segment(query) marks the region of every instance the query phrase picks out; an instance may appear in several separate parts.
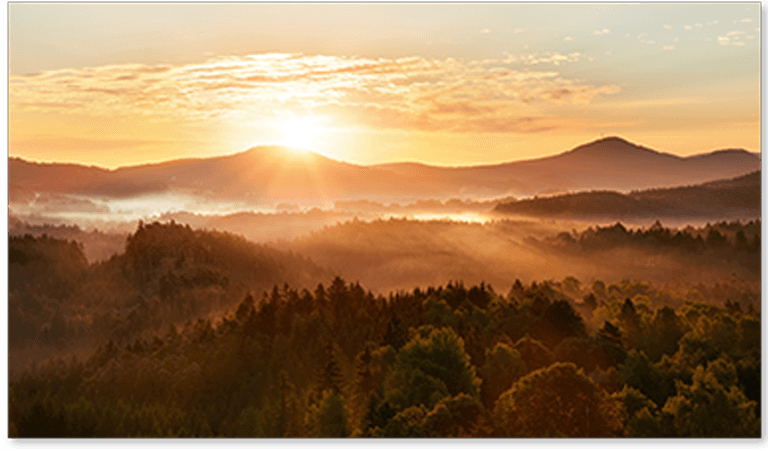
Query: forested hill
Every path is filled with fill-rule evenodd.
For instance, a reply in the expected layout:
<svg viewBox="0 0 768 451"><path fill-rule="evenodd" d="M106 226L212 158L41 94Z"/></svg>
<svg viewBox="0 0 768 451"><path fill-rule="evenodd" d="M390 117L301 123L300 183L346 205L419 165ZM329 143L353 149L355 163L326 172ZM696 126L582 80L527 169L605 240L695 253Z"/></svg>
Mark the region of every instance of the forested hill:
<svg viewBox="0 0 768 451"><path fill-rule="evenodd" d="M137 230L127 238L124 252L106 261L88 264L81 246L74 242L44 236L36 237L29 235L9 238L9 335L11 344L27 340L56 345L106 338L121 341L160 327L227 310L250 291L259 299L263 292L275 285L287 283L299 286L312 286L331 277L330 273L302 256L249 242L240 237L224 233L196 230L172 222L165 224L140 224Z"/></svg>
<svg viewBox="0 0 768 451"><path fill-rule="evenodd" d="M672 188L637 191L627 194L611 191L595 191L574 193L548 197L537 197L498 204L493 211L503 214L518 214L534 216L638 218L660 217L693 218L728 218L733 216L760 217L761 183L761 171L756 171L734 179L715 181L697 185Z"/></svg>
<svg viewBox="0 0 768 451"><path fill-rule="evenodd" d="M89 262L104 261L123 251L127 234L113 231L109 232L100 231L95 229L87 231L76 225L52 225L48 224L40 225L32 225L9 214L9 236L21 237L25 235L29 235L37 237L45 235L51 238L73 241L81 244L86 258Z"/></svg>

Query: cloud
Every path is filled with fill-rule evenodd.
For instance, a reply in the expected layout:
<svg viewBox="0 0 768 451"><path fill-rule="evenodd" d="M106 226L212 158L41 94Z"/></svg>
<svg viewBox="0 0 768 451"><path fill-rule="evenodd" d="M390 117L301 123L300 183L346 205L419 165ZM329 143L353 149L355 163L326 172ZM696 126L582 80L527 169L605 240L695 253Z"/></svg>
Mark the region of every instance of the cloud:
<svg viewBox="0 0 768 451"><path fill-rule="evenodd" d="M522 63L526 65L535 65L548 63L557 66L561 64L578 62L584 55L578 52L573 52L565 55L558 52L550 52L546 52L529 54L513 55L509 54L504 61L509 64L514 63Z"/></svg>
<svg viewBox="0 0 768 451"><path fill-rule="evenodd" d="M694 24L694 26L698 28L702 28L703 26L702 24L698 23Z"/></svg>
<svg viewBox="0 0 768 451"><path fill-rule="evenodd" d="M675 46L673 45L665 45L664 47L663 45L663 50L674 50Z"/></svg>
<svg viewBox="0 0 768 451"><path fill-rule="evenodd" d="M663 28L670 30L673 28L672 26L668 25L663 25Z"/></svg>
<svg viewBox="0 0 768 451"><path fill-rule="evenodd" d="M113 118L142 118L153 121L175 120L193 124L214 121L252 124L272 120L282 114L304 114L331 115L340 123L373 127L394 127L413 130L490 131L526 131L554 126L550 119L546 125L537 120L545 106L588 103L597 97L618 92L617 86L597 86L563 77L551 70L521 70L520 66L573 64L586 56L579 53L542 52L524 55L509 55L503 60L430 59L421 57L393 58L373 58L275 53L217 57L200 63L170 66L118 65L51 71L28 75L9 76L9 107L14 111L36 111L86 115Z"/></svg>
<svg viewBox="0 0 768 451"><path fill-rule="evenodd" d="M684 28L686 30L691 30L694 28L690 25L685 25Z"/></svg>
<svg viewBox="0 0 768 451"><path fill-rule="evenodd" d="M720 23L719 22L718 20L714 20L714 21L707 22L707 25L710 26L716 24Z"/></svg>
<svg viewBox="0 0 768 451"><path fill-rule="evenodd" d="M735 30L727 33L726 36L718 36L717 41L720 45L727 45L744 46L745 42L740 40L740 35L744 35L746 33L742 31Z"/></svg>
<svg viewBox="0 0 768 451"><path fill-rule="evenodd" d="M572 41L575 39L569 36L566 36L564 39L564 41Z"/></svg>
<svg viewBox="0 0 768 451"><path fill-rule="evenodd" d="M656 41L654 40L650 40L646 42L646 44L651 45L657 44L656 43Z"/></svg>
<svg viewBox="0 0 768 451"><path fill-rule="evenodd" d="M741 19L740 22L747 23L753 22L752 21L752 19L748 18L744 18L746 19Z"/></svg>
<svg viewBox="0 0 768 451"><path fill-rule="evenodd" d="M525 29L522 29L518 28L513 31L514 34L518 34L521 33L525 31Z"/></svg>
<svg viewBox="0 0 768 451"><path fill-rule="evenodd" d="M610 30L608 29L603 29L601 30L595 30L593 34L596 35L600 35L609 34L610 32Z"/></svg>
<svg viewBox="0 0 768 451"><path fill-rule="evenodd" d="M491 30L489 29L484 29L480 30L480 33L483 34L487 34L491 33Z"/></svg>

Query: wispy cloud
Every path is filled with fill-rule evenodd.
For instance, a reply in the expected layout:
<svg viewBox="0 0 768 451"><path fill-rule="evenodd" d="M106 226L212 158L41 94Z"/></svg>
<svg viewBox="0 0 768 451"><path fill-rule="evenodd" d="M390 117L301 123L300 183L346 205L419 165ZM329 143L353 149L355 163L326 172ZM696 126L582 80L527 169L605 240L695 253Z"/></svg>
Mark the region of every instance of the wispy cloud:
<svg viewBox="0 0 768 451"><path fill-rule="evenodd" d="M693 28L693 26L689 25L685 25L684 28L686 30L692 30Z"/></svg>
<svg viewBox="0 0 768 451"><path fill-rule="evenodd" d="M745 42L740 40L740 35L744 35L746 33L743 31L735 30L727 33L726 36L718 36L717 41L720 45L727 45L744 46Z"/></svg>
<svg viewBox="0 0 768 451"><path fill-rule="evenodd" d="M487 34L491 33L491 30L489 29L484 29L480 30L480 33L483 34Z"/></svg>
<svg viewBox="0 0 768 451"><path fill-rule="evenodd" d="M674 50L675 46L673 45L666 45L662 47L664 51L665 50Z"/></svg>
<svg viewBox="0 0 768 451"><path fill-rule="evenodd" d="M574 41L574 38L569 36L566 36L564 39L564 41Z"/></svg>
<svg viewBox="0 0 768 451"><path fill-rule="evenodd" d="M535 65L549 63L557 66L561 64L578 62L584 55L578 52L575 52L567 54L562 54L558 52L548 52L525 54L517 55L507 54L504 62L508 64L519 63L527 65Z"/></svg>
<svg viewBox="0 0 768 451"><path fill-rule="evenodd" d="M600 30L596 30L592 33L595 35L601 35L608 34L610 33L610 29L604 29Z"/></svg>
<svg viewBox="0 0 768 451"><path fill-rule="evenodd" d="M663 25L663 28L670 30L674 28L673 27L669 25L665 25L667 24Z"/></svg>
<svg viewBox="0 0 768 451"><path fill-rule="evenodd" d="M745 19L741 19L740 22L747 23L753 22L752 21L752 19L748 18L743 18Z"/></svg>
<svg viewBox="0 0 768 451"><path fill-rule="evenodd" d="M515 131L524 132L556 127L556 120L541 111L547 105L590 103L596 97L619 92L618 86L596 86L562 77L557 71L521 70L527 66L578 62L584 55L577 53L544 52L539 54L508 56L503 60L466 61L449 58L442 60L413 57L396 59L290 54L265 54L219 57L198 64L150 66L140 65L117 65L52 71L29 75L14 75L9 78L9 105L14 111L27 110L119 117L143 117L154 121L170 119L192 122L215 120L256 122L270 119L284 111L334 116L341 122L373 127L395 127L419 130L484 131L492 132Z"/></svg>
<svg viewBox="0 0 768 451"><path fill-rule="evenodd" d="M715 21L711 21L707 22L708 27L709 26L714 25L719 23L719 21L717 20L713 20Z"/></svg>

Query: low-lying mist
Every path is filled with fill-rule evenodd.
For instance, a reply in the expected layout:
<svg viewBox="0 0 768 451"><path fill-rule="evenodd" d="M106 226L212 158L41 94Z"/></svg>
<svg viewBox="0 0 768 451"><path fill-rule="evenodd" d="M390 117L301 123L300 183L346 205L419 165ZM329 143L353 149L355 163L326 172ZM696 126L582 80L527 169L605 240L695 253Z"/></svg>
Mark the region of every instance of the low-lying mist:
<svg viewBox="0 0 768 451"><path fill-rule="evenodd" d="M497 200L429 199L400 204L366 200L346 200L310 205L293 200L283 200L260 206L219 203L189 196L168 196L116 200L88 200L107 209L82 210L52 207L57 201L69 206L74 200L58 198L41 203L11 204L10 235L43 235L82 242L87 261L103 261L124 250L126 236L134 231L140 221L176 222L197 229L224 231L240 235L253 242L268 243L302 254L350 279L358 280L368 288L382 292L411 289L415 286L439 285L451 280L461 280L471 284L484 281L504 292L518 279L525 281L563 278L571 276L586 280L646 280L661 284L677 279L692 283L736 275L744 279L754 279L754 272L731 260L695 252L681 253L670 247L639 247L630 242L618 242L608 248L586 251L544 245L563 232L574 235L591 227L604 227L618 222L612 217L575 220L503 215L492 212ZM678 218L661 218L664 226L678 231L688 227L702 228L723 218ZM627 228L651 228L658 218L639 217L620 222Z"/></svg>

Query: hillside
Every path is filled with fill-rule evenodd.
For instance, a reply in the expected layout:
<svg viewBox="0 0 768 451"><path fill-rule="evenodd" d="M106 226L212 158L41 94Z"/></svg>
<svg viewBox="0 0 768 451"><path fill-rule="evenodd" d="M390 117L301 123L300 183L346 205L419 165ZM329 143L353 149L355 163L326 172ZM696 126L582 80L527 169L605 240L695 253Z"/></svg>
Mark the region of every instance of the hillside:
<svg viewBox="0 0 768 451"><path fill-rule="evenodd" d="M123 252L105 261L88 264L81 245L75 242L43 236L35 237L28 235L9 238L9 275L10 343L30 340L61 345L77 341L88 342L100 337L121 341L171 323L178 323L229 309L249 291L260 299L263 292L273 286L287 283L302 287L311 287L333 275L301 256L249 242L240 237L224 233L195 230L172 222L165 224L140 224L136 232L128 236Z"/></svg>
<svg viewBox="0 0 768 451"><path fill-rule="evenodd" d="M761 183L760 178L760 170L740 177L726 180L719 180L697 185L672 188L637 191L624 194L613 191L594 191L574 193L548 197L537 197L498 204L494 209L495 213L535 216L605 219L610 218L708 218L716 219L735 217L751 218L760 216Z"/></svg>

